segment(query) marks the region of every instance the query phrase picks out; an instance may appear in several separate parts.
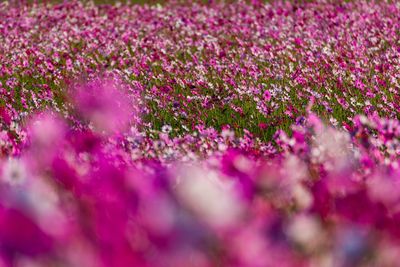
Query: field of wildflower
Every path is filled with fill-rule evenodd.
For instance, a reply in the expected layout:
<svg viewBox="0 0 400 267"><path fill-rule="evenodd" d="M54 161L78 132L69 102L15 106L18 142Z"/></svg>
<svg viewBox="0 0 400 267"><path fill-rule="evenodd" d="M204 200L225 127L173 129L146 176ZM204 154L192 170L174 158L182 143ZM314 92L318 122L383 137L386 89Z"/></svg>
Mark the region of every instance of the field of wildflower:
<svg viewBox="0 0 400 267"><path fill-rule="evenodd" d="M396 1L254 1L173 1L166 3L138 3L59 1L0 1L0 267L131 267L394 267L400 265L400 4Z"/></svg>

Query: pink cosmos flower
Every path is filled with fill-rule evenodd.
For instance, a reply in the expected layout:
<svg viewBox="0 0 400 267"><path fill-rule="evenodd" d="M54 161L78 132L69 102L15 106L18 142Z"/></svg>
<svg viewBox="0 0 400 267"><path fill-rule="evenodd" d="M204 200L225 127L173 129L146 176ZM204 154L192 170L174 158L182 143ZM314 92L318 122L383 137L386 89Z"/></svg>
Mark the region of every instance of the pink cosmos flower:
<svg viewBox="0 0 400 267"><path fill-rule="evenodd" d="M133 101L126 93L121 85L109 80L103 80L97 79L83 86L78 87L75 94L73 96L77 109L82 117L87 120L94 129L100 133L104 133L108 134L122 132L126 130L133 115Z"/></svg>
<svg viewBox="0 0 400 267"><path fill-rule="evenodd" d="M265 90L263 94L263 96L264 100L268 102L269 101L271 100L271 93L267 90Z"/></svg>

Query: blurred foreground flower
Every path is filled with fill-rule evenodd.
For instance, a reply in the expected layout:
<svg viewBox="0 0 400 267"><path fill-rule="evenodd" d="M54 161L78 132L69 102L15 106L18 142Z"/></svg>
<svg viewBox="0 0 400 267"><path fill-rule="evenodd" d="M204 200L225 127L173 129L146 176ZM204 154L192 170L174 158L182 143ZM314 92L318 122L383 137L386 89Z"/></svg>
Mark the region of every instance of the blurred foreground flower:
<svg viewBox="0 0 400 267"><path fill-rule="evenodd" d="M89 121L93 125L94 129L100 133L104 133L108 134L115 133L127 130L130 121L134 115L133 103L134 103L130 95L125 92L126 88L112 80L96 79L86 84L78 86L73 97L76 107L82 117Z"/></svg>

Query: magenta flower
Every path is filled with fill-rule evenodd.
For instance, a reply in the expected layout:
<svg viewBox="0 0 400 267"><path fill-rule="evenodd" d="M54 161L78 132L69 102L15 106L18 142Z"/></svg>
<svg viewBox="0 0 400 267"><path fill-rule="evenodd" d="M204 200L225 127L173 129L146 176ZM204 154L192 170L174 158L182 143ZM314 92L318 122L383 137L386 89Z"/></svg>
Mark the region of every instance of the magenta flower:
<svg viewBox="0 0 400 267"><path fill-rule="evenodd" d="M89 122L89 126L94 128L98 132L107 134L123 132L128 128L130 120L133 116L133 101L125 91L126 89L110 80L101 80L97 79L83 86L78 87L73 96L77 108L81 116Z"/></svg>

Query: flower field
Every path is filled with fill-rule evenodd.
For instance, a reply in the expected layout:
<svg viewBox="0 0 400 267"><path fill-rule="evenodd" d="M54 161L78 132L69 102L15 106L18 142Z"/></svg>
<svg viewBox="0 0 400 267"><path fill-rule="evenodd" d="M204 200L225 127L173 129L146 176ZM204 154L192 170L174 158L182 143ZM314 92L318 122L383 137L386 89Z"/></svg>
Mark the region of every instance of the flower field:
<svg viewBox="0 0 400 267"><path fill-rule="evenodd" d="M161 4L96 4L91 2L37 3L0 2L0 267L74 266L97 267L157 267L298 267L400 266L400 4L395 1L275 1L201 2L173 1Z"/></svg>

